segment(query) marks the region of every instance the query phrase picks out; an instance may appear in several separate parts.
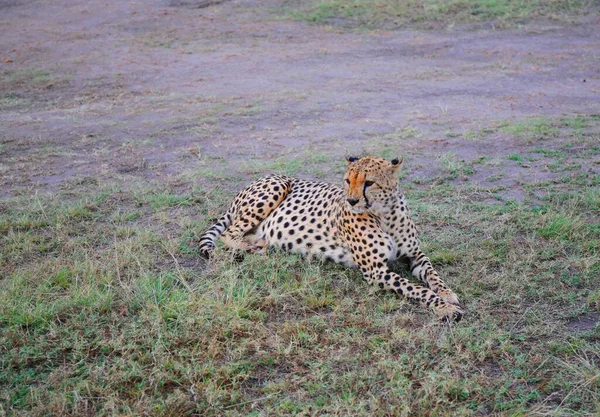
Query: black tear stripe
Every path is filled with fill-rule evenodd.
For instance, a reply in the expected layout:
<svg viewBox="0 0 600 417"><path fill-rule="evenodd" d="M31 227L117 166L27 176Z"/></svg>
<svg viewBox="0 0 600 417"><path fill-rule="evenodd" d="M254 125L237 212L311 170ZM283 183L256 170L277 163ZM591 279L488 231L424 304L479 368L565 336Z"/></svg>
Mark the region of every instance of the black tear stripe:
<svg viewBox="0 0 600 417"><path fill-rule="evenodd" d="M365 200L366 204L365 208L367 209L370 208L370 204L368 199L366 195L366 190L367 188L366 183L363 188L363 196Z"/></svg>

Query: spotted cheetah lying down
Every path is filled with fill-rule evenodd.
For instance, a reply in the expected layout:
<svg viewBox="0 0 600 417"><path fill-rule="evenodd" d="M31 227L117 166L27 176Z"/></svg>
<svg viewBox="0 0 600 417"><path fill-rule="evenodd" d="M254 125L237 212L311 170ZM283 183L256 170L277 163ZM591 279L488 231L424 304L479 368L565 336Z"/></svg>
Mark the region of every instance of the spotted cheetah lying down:
<svg viewBox="0 0 600 417"><path fill-rule="evenodd" d="M229 208L216 223L203 234L200 241L200 254L207 258L215 248L215 241L220 235L225 244L236 250L256 252L270 246L305 255L318 255L352 267L359 267L367 283L389 290L432 309L440 318L460 321L462 314L457 296L440 278L430 261L420 249L415 226L408 213L405 199L399 188L398 171L401 163L399 159L387 160L369 156L364 158L348 157L343 187L276 175L258 179L237 195ZM388 263L401 257L407 258L413 276L423 282L425 286L416 285L389 270Z"/></svg>

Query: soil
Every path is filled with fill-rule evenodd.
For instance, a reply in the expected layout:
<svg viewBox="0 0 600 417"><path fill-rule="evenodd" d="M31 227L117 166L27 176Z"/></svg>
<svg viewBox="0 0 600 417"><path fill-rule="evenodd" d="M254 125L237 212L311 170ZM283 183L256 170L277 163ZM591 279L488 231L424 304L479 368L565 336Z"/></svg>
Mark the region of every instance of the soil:
<svg viewBox="0 0 600 417"><path fill-rule="evenodd" d="M591 312L577 317L571 320L567 323L567 327L570 331L577 332L588 332L592 331L597 327L600 322L600 313L596 312Z"/></svg>
<svg viewBox="0 0 600 417"><path fill-rule="evenodd" d="M600 114L600 18L585 18L577 25L563 26L553 23L536 23L512 30L447 30L349 31L285 19L273 12L278 2L166 0L111 2L92 0L22 1L0 0L1 31L0 43L0 197L6 198L20 193L51 192L67 183L92 179L126 182L129 177L159 181L198 166L198 159L215 163L242 161L316 152L332 155L358 154L371 147L372 140L407 128L412 134L398 142L397 154L411 154L410 175L428 177L433 171L431 160L451 151L458 160L472 160L483 155L492 159L519 152L525 145L520 139L494 131L483 141L465 139L469 132L476 132L505 120ZM516 199L522 198L514 184L548 177L547 171L534 163L531 167L503 166L501 182ZM476 172L469 180L484 183L490 172Z"/></svg>

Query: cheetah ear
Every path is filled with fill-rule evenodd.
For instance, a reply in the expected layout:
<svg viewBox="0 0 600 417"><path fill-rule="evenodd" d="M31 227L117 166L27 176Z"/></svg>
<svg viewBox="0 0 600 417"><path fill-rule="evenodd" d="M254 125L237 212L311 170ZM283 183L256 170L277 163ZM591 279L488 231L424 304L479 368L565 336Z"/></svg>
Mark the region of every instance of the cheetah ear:
<svg viewBox="0 0 600 417"><path fill-rule="evenodd" d="M347 156L346 159L347 164L349 165L349 164L359 160L359 158L354 156Z"/></svg>
<svg viewBox="0 0 600 417"><path fill-rule="evenodd" d="M398 171L399 168L402 163L403 159L402 157L398 157L400 158L395 158L390 161L392 170L394 171Z"/></svg>

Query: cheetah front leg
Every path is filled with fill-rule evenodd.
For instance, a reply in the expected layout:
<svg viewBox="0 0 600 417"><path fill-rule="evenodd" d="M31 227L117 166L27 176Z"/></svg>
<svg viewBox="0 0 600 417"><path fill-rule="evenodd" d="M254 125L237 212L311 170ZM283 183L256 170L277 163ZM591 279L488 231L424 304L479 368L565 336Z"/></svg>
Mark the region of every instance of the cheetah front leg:
<svg viewBox="0 0 600 417"><path fill-rule="evenodd" d="M408 258L410 263L410 269L413 276L423 282L441 298L450 303L457 305L459 304L459 300L455 293L444 283L437 272L433 267L428 257L417 247Z"/></svg>
<svg viewBox="0 0 600 417"><path fill-rule="evenodd" d="M356 264L359 265L364 278L371 285L377 285L382 289L390 290L406 298L411 301L420 303L424 307L432 309L435 314L440 318L448 320L460 321L463 314L462 310L456 305L441 297L432 290L422 286L414 284L389 269L388 262L388 258L385 253L379 252L376 256L365 248L356 247L353 251L353 258ZM382 234L378 233L377 237L383 240L373 242L373 247L385 247L386 243Z"/></svg>
<svg viewBox="0 0 600 417"><path fill-rule="evenodd" d="M458 322L462 319L463 311L456 305L449 302L441 297L432 290L422 286L414 284L397 274L390 271L386 264L386 266L365 271L363 273L368 281L372 284L377 284L380 288L392 291L406 298L411 301L420 303L423 307L430 308L440 319L451 320Z"/></svg>

